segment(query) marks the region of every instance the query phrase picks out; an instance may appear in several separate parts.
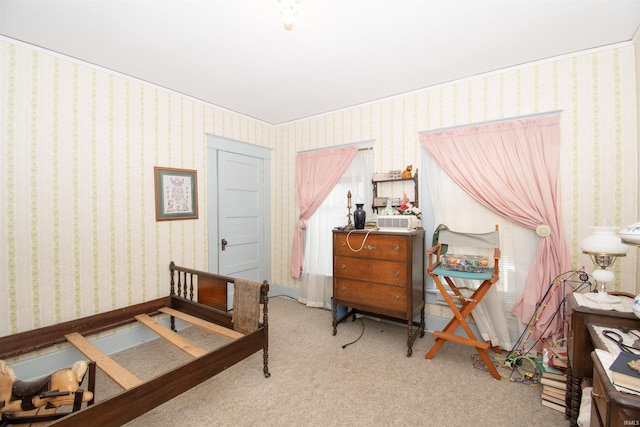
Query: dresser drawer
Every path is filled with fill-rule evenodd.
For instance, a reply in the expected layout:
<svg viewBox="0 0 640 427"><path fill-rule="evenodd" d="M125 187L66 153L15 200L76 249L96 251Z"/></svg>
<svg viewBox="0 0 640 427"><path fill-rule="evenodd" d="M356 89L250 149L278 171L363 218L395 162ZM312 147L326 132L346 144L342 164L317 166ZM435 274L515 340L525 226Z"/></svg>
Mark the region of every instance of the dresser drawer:
<svg viewBox="0 0 640 427"><path fill-rule="evenodd" d="M340 277L356 279L396 285L406 287L407 281L407 262L393 261L373 260L365 258L357 258L341 256L335 256L334 261L334 276Z"/></svg>
<svg viewBox="0 0 640 427"><path fill-rule="evenodd" d="M397 312L407 313L407 292L405 287L395 286L341 278L335 278L335 292L334 296L342 305L371 308L375 308L391 310Z"/></svg>
<svg viewBox="0 0 640 427"><path fill-rule="evenodd" d="M340 255L369 258L388 260L401 260L406 261L408 254L407 237L402 235L395 236L391 235L383 235L360 233L353 233L349 234L341 234L335 235L335 254Z"/></svg>

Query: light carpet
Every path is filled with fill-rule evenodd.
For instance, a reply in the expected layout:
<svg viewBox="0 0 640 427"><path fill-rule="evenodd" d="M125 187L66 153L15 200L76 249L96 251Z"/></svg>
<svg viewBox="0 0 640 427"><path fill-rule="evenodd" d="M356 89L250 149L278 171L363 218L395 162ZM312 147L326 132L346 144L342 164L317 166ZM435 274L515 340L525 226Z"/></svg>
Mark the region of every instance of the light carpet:
<svg viewBox="0 0 640 427"><path fill-rule="evenodd" d="M541 386L531 386L506 380L496 381L486 371L473 367L474 348L449 342L429 361L424 356L435 340L430 333L416 340L412 357L406 357L407 328L403 325L364 318L339 324L337 336L332 336L331 313L327 310L308 308L288 298L271 298L269 306L269 361L270 379L263 376L262 351L253 355L187 392L130 422L127 426L379 426L510 426L518 425L551 427L569 425L564 414L541 405ZM144 381L188 361L188 356L162 340L158 339L111 356ZM203 348L212 349L224 344L225 339L190 326L180 334ZM98 372L97 401L119 392L118 386Z"/></svg>

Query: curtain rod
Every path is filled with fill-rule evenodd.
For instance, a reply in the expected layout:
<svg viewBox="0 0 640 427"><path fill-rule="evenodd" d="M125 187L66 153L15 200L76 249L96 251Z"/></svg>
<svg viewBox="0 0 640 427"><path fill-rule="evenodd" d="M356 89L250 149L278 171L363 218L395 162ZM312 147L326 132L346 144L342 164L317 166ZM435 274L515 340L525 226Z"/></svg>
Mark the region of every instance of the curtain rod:
<svg viewBox="0 0 640 427"><path fill-rule="evenodd" d="M297 151L297 153L304 153L324 150L337 148L341 148L351 146L358 145L363 147L359 147L358 151L372 150L374 148L371 146L364 146L368 144L374 145L373 144L375 140L369 140L367 141L363 141L355 143L342 144L342 145L324 147Z"/></svg>
<svg viewBox="0 0 640 427"><path fill-rule="evenodd" d="M514 120L518 120L531 118L548 116L557 114L562 112L564 110L553 110L555 111L518 116L507 118L491 120L480 122L459 125L430 130L420 131L419 134L436 132L450 130L464 127L473 126L477 126L482 125L502 122Z"/></svg>

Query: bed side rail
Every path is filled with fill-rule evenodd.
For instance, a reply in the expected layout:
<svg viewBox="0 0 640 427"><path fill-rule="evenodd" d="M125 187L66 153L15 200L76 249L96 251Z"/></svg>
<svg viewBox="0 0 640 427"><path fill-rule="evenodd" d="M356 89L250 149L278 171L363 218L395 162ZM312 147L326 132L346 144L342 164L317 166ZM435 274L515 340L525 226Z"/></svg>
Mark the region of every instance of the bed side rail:
<svg viewBox="0 0 640 427"><path fill-rule="evenodd" d="M156 313L160 308L169 305L169 299L165 297L142 303L133 305L73 320L22 332L0 338L0 359L6 359L47 347L66 342L65 334L72 332L78 332L84 335L90 335L135 322L133 315L144 313Z"/></svg>

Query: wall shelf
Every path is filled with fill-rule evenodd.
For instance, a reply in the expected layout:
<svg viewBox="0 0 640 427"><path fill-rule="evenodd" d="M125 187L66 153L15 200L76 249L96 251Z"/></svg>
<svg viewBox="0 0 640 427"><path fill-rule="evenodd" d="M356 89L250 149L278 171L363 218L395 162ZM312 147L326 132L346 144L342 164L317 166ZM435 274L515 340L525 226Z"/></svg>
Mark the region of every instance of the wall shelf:
<svg viewBox="0 0 640 427"><path fill-rule="evenodd" d="M386 200L387 196L378 196L378 188L379 184L391 183L404 182L413 182L414 188L414 196L413 200L410 200L415 207L419 207L418 176L418 169L416 169L415 172L411 178L389 179L382 179L380 180L372 179L373 195L373 199L372 210L378 214L379 209L384 209L386 206ZM397 208L400 206L399 202L402 198L396 198L399 203L392 203L392 207ZM377 202L376 199L380 197L385 197L384 203Z"/></svg>

